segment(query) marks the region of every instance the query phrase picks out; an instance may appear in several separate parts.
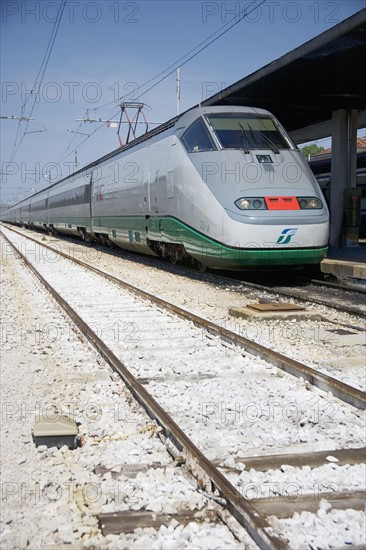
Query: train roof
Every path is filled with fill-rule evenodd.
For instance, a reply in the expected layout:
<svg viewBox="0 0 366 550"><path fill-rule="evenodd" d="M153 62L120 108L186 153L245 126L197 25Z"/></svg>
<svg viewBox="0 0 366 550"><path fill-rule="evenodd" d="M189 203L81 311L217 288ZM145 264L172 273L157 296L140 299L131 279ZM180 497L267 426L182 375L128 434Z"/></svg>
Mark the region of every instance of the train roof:
<svg viewBox="0 0 366 550"><path fill-rule="evenodd" d="M150 139L174 127L179 120L185 121L185 127L195 120L199 116L210 113L227 112L229 113L242 112L264 115L266 114L271 115L269 111L259 108L232 105L224 106L202 106L201 105L193 107L151 130L127 144L112 151L74 172L32 195L13 205L9 209L21 206L25 202L36 196L47 191L72 177L78 176L85 172L88 172L96 166Z"/></svg>
<svg viewBox="0 0 366 550"><path fill-rule="evenodd" d="M309 165L315 173L320 173L324 171L330 171L331 160L332 156L331 152L326 152L328 153L318 155L311 157L309 161L308 160ZM362 168L366 167L366 149L357 149L357 168Z"/></svg>

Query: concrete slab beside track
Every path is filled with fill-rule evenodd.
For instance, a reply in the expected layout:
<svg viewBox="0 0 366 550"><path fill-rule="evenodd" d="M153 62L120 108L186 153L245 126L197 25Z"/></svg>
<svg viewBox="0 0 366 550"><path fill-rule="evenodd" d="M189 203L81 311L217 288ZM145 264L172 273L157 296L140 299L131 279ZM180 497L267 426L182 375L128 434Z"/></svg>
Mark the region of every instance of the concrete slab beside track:
<svg viewBox="0 0 366 550"><path fill-rule="evenodd" d="M359 247L338 249L330 249L327 257L321 263L321 271L326 274L330 274L338 278L347 278L358 279L366 282L366 247L360 246Z"/></svg>

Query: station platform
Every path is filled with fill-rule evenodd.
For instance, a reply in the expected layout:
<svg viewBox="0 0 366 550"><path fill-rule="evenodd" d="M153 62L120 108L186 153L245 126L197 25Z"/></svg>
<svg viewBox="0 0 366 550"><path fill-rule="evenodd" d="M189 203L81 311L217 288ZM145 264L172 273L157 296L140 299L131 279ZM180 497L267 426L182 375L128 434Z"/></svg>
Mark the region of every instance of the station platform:
<svg viewBox="0 0 366 550"><path fill-rule="evenodd" d="M329 248L327 257L320 264L321 271L326 274L331 274L337 277L343 277L363 280L366 281L366 246L362 245L357 247L339 248Z"/></svg>

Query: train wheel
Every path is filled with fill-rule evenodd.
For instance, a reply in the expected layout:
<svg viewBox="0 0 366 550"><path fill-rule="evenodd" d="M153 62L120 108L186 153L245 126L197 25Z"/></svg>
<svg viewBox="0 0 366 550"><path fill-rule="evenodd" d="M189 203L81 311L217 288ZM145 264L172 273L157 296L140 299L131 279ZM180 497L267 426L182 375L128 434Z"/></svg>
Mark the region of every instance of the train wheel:
<svg viewBox="0 0 366 550"><path fill-rule="evenodd" d="M170 248L170 253L169 253L171 264L175 265L182 261L182 260L184 256L184 247L181 245L176 245L172 244Z"/></svg>
<svg viewBox="0 0 366 550"><path fill-rule="evenodd" d="M200 272L203 273L207 270L207 265L206 265L201 262L197 260L197 266Z"/></svg>
<svg viewBox="0 0 366 550"><path fill-rule="evenodd" d="M81 236L82 240L88 243L90 243L92 239L91 240L91 236L87 233L85 228L78 228L78 230Z"/></svg>
<svg viewBox="0 0 366 550"><path fill-rule="evenodd" d="M169 255L168 246L166 243L162 242L160 242L158 246L159 252L162 258L167 258Z"/></svg>
<svg viewBox="0 0 366 550"><path fill-rule="evenodd" d="M179 259L177 254L174 251L170 256L170 260L173 265L175 265L179 263Z"/></svg>

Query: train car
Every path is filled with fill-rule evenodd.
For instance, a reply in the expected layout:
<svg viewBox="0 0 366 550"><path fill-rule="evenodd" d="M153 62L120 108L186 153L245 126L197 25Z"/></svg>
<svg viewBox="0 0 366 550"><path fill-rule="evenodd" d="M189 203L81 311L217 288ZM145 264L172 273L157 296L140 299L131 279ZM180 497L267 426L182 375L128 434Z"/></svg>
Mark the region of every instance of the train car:
<svg viewBox="0 0 366 550"><path fill-rule="evenodd" d="M360 218L360 227L359 231L360 239L365 240L366 238L366 149L358 149L356 159L356 187L361 191ZM330 204L331 176L331 153L326 153L313 156L310 160L309 165L315 176L322 190L324 196L328 205Z"/></svg>
<svg viewBox="0 0 366 550"><path fill-rule="evenodd" d="M232 106L195 107L125 146L114 151L7 211L3 218L11 218L13 209L21 209L21 222L60 232L80 234L84 239L115 243L119 247L170 258L173 263L189 259L201 268L240 269L251 267L302 265L318 263L326 256L329 226L329 213L322 193L307 163L275 117L263 109Z"/></svg>
<svg viewBox="0 0 366 550"><path fill-rule="evenodd" d="M37 228L42 228L47 227L48 221L48 191L45 190L29 198L29 208L30 218L29 225L33 225ZM24 219L22 223L25 223Z"/></svg>

